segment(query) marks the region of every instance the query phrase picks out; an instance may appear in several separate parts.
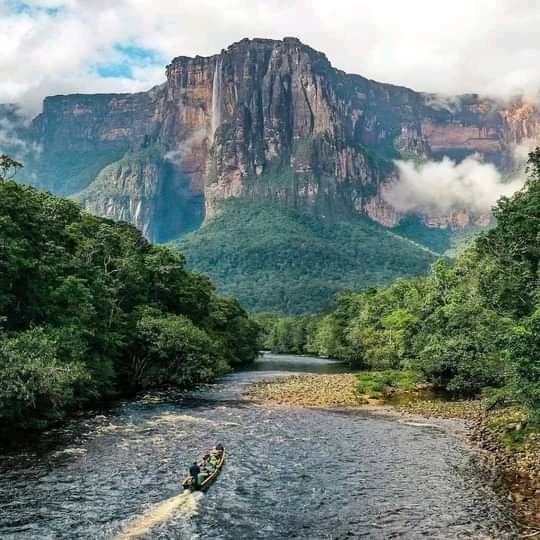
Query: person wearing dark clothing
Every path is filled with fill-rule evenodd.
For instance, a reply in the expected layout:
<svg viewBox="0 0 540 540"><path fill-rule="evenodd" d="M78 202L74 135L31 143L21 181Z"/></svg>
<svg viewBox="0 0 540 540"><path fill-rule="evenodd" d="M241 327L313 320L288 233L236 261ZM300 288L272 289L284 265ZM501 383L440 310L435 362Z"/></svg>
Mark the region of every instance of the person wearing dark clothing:
<svg viewBox="0 0 540 540"><path fill-rule="evenodd" d="M193 462L189 469L189 473L192 478L193 478L195 485L197 484L198 476L201 472L201 470L197 462Z"/></svg>

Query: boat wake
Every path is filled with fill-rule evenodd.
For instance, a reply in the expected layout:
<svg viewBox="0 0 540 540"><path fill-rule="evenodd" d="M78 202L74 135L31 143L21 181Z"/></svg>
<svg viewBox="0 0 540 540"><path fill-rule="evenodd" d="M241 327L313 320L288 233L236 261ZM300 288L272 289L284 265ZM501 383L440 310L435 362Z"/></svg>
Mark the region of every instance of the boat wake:
<svg viewBox="0 0 540 540"><path fill-rule="evenodd" d="M197 514L198 508L201 500L203 496L203 492L193 492L185 491L185 492L166 500L153 506L141 516L129 524L128 528L117 536L115 540L126 540L136 538L147 533L154 527L159 524L167 521L174 517L181 516L185 518L190 518Z"/></svg>

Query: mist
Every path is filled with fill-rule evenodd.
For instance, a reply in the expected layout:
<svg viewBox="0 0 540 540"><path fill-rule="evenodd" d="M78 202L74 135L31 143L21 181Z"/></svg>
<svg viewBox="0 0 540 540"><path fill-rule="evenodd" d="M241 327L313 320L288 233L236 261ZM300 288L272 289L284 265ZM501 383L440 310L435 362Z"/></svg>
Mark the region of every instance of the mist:
<svg viewBox="0 0 540 540"><path fill-rule="evenodd" d="M207 136L206 130L202 129L197 129L186 139L180 143L178 145L175 149L169 151L164 155L164 159L171 162L177 167L182 167L183 160L192 153L194 148L202 144L202 143Z"/></svg>
<svg viewBox="0 0 540 540"><path fill-rule="evenodd" d="M20 137L19 131L23 128L23 118L16 109L11 109L11 114L16 120L12 120L6 117L0 117L0 153L7 153L18 159L27 159L29 156L34 157L39 156L42 150L41 146L34 142L29 142Z"/></svg>
<svg viewBox="0 0 540 540"><path fill-rule="evenodd" d="M523 187L525 180L524 168L519 166L519 171L510 177L504 177L492 163L484 163L478 155L473 155L458 163L445 156L442 161L431 161L424 163L417 163L413 161L395 161L399 179L385 191L383 198L399 212L446 215L458 211L467 211L477 215L489 213L497 201L502 196L510 196ZM525 153L521 146L515 155L522 157Z"/></svg>

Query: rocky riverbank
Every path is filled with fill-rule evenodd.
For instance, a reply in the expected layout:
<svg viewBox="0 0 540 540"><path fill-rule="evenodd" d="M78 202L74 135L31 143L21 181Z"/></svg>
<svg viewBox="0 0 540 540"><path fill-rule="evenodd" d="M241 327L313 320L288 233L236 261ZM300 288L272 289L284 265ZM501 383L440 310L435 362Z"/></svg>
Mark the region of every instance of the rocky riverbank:
<svg viewBox="0 0 540 540"><path fill-rule="evenodd" d="M359 408L380 414L390 414L411 417L447 419L461 419L466 427L467 440L480 450L479 464L488 470L494 484L507 491L515 506L517 519L528 524L531 538L540 536L540 434L527 428L526 417L522 411L508 409L489 412L482 401L446 401L421 398L395 401L391 400L373 399L358 392L358 378L355 374L315 375L309 374L284 377L252 385L247 394L251 399L268 403L306 407L343 408Z"/></svg>
<svg viewBox="0 0 540 540"><path fill-rule="evenodd" d="M307 407L352 407L364 405L368 402L356 392L356 386L357 380L354 374L328 374L310 375L294 375L276 378L270 381L255 383L248 391L249 397L255 400L283 404Z"/></svg>

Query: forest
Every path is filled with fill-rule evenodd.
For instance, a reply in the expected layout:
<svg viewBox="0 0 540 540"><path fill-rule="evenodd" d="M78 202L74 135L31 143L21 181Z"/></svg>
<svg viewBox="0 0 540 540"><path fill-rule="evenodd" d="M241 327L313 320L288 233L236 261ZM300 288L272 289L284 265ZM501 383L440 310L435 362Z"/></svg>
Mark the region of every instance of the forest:
<svg viewBox="0 0 540 540"><path fill-rule="evenodd" d="M360 286L388 284L398 277L425 274L438 256L435 252L378 224L366 217L358 217L340 221L321 218L306 212L287 208L280 203L230 199L222 204L219 214L206 221L200 229L173 243L173 247L184 253L189 266L208 274L221 292L238 299L244 307L252 312L273 311L290 314L319 313L333 306L335 297L342 290L357 290Z"/></svg>
<svg viewBox="0 0 540 540"><path fill-rule="evenodd" d="M496 226L482 234L452 262L440 260L433 265L428 276L409 279L398 279L388 286L368 287L356 292L339 295L336 308L322 316L281 316L270 313L257 315L264 330L264 346L274 351L318 355L348 361L357 369L381 372L413 374L451 395L464 397L487 396L492 403L517 403L527 408L537 420L540 414L540 293L539 273L540 243L540 148L529 154L528 177L525 187L510 198L501 198L494 209Z"/></svg>
<svg viewBox="0 0 540 540"><path fill-rule="evenodd" d="M257 354L259 328L236 301L219 297L208 277L187 270L182 255L149 243L135 227L90 215L74 202L47 194L17 183L10 179L21 165L4 154L0 159L0 428L41 428L63 417L68 412L99 401L133 393L141 389L166 385L185 387L210 380L232 368L252 361Z"/></svg>
<svg viewBox="0 0 540 540"><path fill-rule="evenodd" d="M135 227L90 215L72 201L47 194L9 180L20 164L3 155L0 165L0 426L40 427L90 403L162 385L193 386L255 359L259 345L274 351L316 355L344 360L357 369L409 373L455 396L488 395L492 401L515 401L537 414L540 410L540 288L538 279L540 251L540 148L529 156L529 177L525 187L511 198L502 198L494 210L497 226L479 235L454 261L437 260L426 277L399 278L388 285L339 293L332 309L321 315L282 315L261 312L251 320L237 301L220 297L207 277L187 269L182 255L163 246L151 245ZM266 216L266 209L251 210L259 215ZM312 222L306 216L303 230ZM259 327L263 328L262 344L259 337Z"/></svg>

